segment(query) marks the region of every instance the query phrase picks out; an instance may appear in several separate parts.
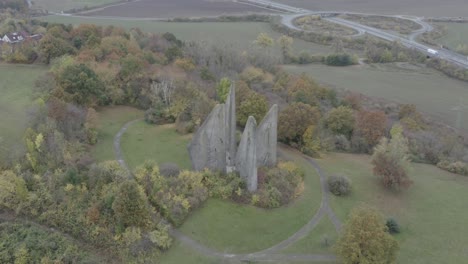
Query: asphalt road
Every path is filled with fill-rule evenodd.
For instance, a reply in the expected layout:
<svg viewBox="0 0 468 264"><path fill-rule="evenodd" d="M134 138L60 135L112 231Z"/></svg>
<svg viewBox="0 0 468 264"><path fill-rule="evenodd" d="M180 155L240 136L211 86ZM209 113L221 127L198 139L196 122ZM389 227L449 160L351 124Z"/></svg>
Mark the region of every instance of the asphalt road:
<svg viewBox="0 0 468 264"><path fill-rule="evenodd" d="M407 47L416 49L424 53L429 56L433 56L448 61L464 68L468 68L468 57L446 49L438 49L438 54L436 55L429 53L427 49L435 49L435 48L415 41L416 37L424 32L432 30L432 26L422 21L422 18L415 17L414 19L400 16L394 16L402 18L410 19L421 25L423 27L409 35L409 38L405 38L379 29L367 26L354 22L336 17L325 17L326 20L345 26L352 28L361 33L369 34L374 36L391 42L396 41ZM299 28L293 23L295 19L302 16L332 13L344 13L342 12L328 11L330 12L313 11L286 5L267 0L238 0L238 2L248 2L249 4L253 4L264 7L269 7L292 13L283 15L282 23L286 26L294 30L304 30Z"/></svg>

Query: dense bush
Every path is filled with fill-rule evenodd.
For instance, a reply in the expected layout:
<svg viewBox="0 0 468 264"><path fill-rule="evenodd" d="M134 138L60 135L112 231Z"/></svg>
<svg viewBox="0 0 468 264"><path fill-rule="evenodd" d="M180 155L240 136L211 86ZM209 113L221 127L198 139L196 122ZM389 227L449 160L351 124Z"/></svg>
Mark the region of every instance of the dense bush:
<svg viewBox="0 0 468 264"><path fill-rule="evenodd" d="M207 170L203 172L203 184L207 187L210 197L226 199L241 203L249 203L262 208L275 208L287 204L300 195L304 188L303 182L304 172L291 162L279 162L276 167L268 168L260 168L258 171L258 188L256 192L251 193L246 190L246 182L236 173L225 174L218 172L211 172Z"/></svg>
<svg viewBox="0 0 468 264"><path fill-rule="evenodd" d="M395 263L399 248L398 241L386 232L385 220L382 218L381 214L374 209L363 206L352 210L351 215L340 233L340 237L335 245L335 250L339 258L341 263L345 264L368 263Z"/></svg>
<svg viewBox="0 0 468 264"><path fill-rule="evenodd" d="M341 54L331 54L327 56L324 58L324 62L326 65L335 66L347 66L357 64L357 58L345 53Z"/></svg>
<svg viewBox="0 0 468 264"><path fill-rule="evenodd" d="M145 111L144 118L147 123L160 125L174 122L174 119L170 116L166 107L161 103L160 103L155 106L156 107L149 108L149 109Z"/></svg>
<svg viewBox="0 0 468 264"><path fill-rule="evenodd" d="M340 135L340 134L350 138L351 135L354 129L355 121L354 113L352 109L345 106L340 106L337 108L335 108L329 111L328 115L325 120L325 124L327 128L331 130L335 134Z"/></svg>
<svg viewBox="0 0 468 264"><path fill-rule="evenodd" d="M468 164L464 162L458 161L454 162L446 161L448 160L444 160L437 163L437 167L438 167L444 170L457 174L468 176Z"/></svg>
<svg viewBox="0 0 468 264"><path fill-rule="evenodd" d="M371 163L372 163L374 175L379 177L386 188L392 189L398 191L402 189L407 188L413 183L409 178L408 173L409 162L408 153L408 140L402 135L402 126L394 126L391 132L392 136L390 140L383 138L375 148Z"/></svg>
<svg viewBox="0 0 468 264"><path fill-rule="evenodd" d="M303 103L299 102L300 103L294 103L290 105L282 111L281 111L279 115L278 138L281 141L287 143L299 143L302 141L302 137L309 126L315 125L319 122L321 115L319 109Z"/></svg>
<svg viewBox="0 0 468 264"><path fill-rule="evenodd" d="M468 70L462 67L460 67L452 63L436 58L432 58L427 61L427 65L430 67L434 68L441 71L447 75L451 77L459 79L464 81L468 81Z"/></svg>
<svg viewBox="0 0 468 264"><path fill-rule="evenodd" d="M317 132L318 130L317 126L313 125L310 125L306 130L302 136L302 144L301 151L305 154L314 157L318 157L320 156L320 152L322 149L321 141L319 137Z"/></svg>
<svg viewBox="0 0 468 264"><path fill-rule="evenodd" d="M344 196L348 195L351 191L351 181L345 176L338 176L334 175L329 177L327 181L329 190L332 193L337 196Z"/></svg>
<svg viewBox="0 0 468 264"><path fill-rule="evenodd" d="M386 225L388 229L388 232L391 234L395 234L400 233L400 227L397 221L393 218L389 218L388 220L387 218Z"/></svg>
<svg viewBox="0 0 468 264"><path fill-rule="evenodd" d="M126 227L130 226L145 227L149 225L150 217L150 211L149 207L147 203L147 198L141 187L137 185L136 181L126 181L119 185L118 191L119 195L115 199L112 204L112 208L115 213L118 223Z"/></svg>
<svg viewBox="0 0 468 264"><path fill-rule="evenodd" d="M58 93L64 92L64 97L67 101L75 103L79 105L101 105L107 103L107 96L104 91L104 84L94 70L83 64L73 65L65 67L61 73L56 77L57 83L62 90L57 92Z"/></svg>
<svg viewBox="0 0 468 264"><path fill-rule="evenodd" d="M203 183L204 177L204 173L185 171L180 172L177 176L169 177L165 177L161 174L157 165L153 162L146 162L137 168L134 173L136 179L139 184L144 190L150 201L163 216L177 226L181 224L192 210L197 208L208 198L208 191L206 187Z"/></svg>
<svg viewBox="0 0 468 264"><path fill-rule="evenodd" d="M243 195L247 194L245 181L235 173L230 173L226 174L219 172L211 172L206 169L203 173L203 184L207 187L210 197L225 199L239 200Z"/></svg>
<svg viewBox="0 0 468 264"><path fill-rule="evenodd" d="M310 53L306 51L301 51L298 56L290 55L289 55L288 59L289 59L291 63L304 64L316 63L320 63L323 62L325 57L322 55L315 55Z"/></svg>
<svg viewBox="0 0 468 264"><path fill-rule="evenodd" d="M279 162L277 167L261 170L259 171L258 188L257 192L252 197L252 204L265 208L275 208L287 204L300 195L304 188L303 181L304 173L293 162Z"/></svg>
<svg viewBox="0 0 468 264"><path fill-rule="evenodd" d="M247 120L249 116L253 116L258 124L262 121L264 117L268 110L268 103L265 97L260 94L255 92L251 92L249 97L242 101L237 112L237 124L242 127L246 125Z"/></svg>
<svg viewBox="0 0 468 264"><path fill-rule="evenodd" d="M373 145L374 147L385 134L387 129L387 118L386 114L382 111L372 111L362 110L357 113L356 123L351 140L352 147L355 152L371 152Z"/></svg>
<svg viewBox="0 0 468 264"><path fill-rule="evenodd" d="M179 175L180 171L180 169L178 165L174 163L163 163L159 166L160 174L166 177L171 177Z"/></svg>
<svg viewBox="0 0 468 264"><path fill-rule="evenodd" d="M38 227L31 224L9 223L0 223L0 236L2 239L0 250L0 263L86 263L90 263L96 261L91 259L89 255L82 251L78 245L74 243L64 236L45 228Z"/></svg>

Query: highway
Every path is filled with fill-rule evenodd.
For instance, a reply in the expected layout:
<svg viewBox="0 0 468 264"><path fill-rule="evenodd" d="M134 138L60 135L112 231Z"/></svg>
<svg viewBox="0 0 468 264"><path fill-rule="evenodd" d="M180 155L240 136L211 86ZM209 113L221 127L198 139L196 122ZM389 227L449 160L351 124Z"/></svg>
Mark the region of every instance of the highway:
<svg viewBox="0 0 468 264"><path fill-rule="evenodd" d="M438 54L436 55L429 53L427 49L434 49L433 47L417 42L416 37L423 33L433 29L431 25L423 21L422 18L410 18L399 16L393 16L400 18L409 19L421 25L422 28L409 35L409 38L405 38L379 29L367 26L351 21L334 16L327 16L322 19L338 24L355 29L358 33L358 35L364 33L392 42L396 41L409 48L413 48L420 51L429 56L433 56L450 62L457 65L468 69L468 57L446 49L438 49ZM303 30L295 25L294 21L301 16L331 14L355 14L355 13L343 11L313 11L295 7L267 0L237 0L237 2L250 4L265 8L271 8L291 13L293 14L282 14L282 23L290 29L302 31Z"/></svg>

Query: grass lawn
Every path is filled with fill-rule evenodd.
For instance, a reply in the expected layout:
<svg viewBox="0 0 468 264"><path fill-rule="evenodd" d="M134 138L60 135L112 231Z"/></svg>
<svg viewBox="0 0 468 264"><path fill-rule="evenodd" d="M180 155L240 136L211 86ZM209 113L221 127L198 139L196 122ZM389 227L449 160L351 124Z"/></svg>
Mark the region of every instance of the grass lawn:
<svg viewBox="0 0 468 264"><path fill-rule="evenodd" d="M245 253L257 251L267 248L287 238L296 232L311 219L318 209L321 201L321 195L319 178L314 168L298 155L294 152L287 150L282 156L287 159L294 159L303 168L306 173L305 182L305 190L301 197L288 206L270 210L260 209L252 206L240 205L230 202L213 199L208 200L203 207L195 211L193 215L185 222L181 228L182 232L209 247L216 249L222 252L233 253Z"/></svg>
<svg viewBox="0 0 468 264"><path fill-rule="evenodd" d="M41 9L56 12L67 11L76 8L93 7L112 3L119 2L119 0L34 0L32 5L32 9Z"/></svg>
<svg viewBox="0 0 468 264"><path fill-rule="evenodd" d="M333 224L328 217L324 217L314 229L306 236L295 243L284 249L281 253L287 253L310 254L334 254L332 247L336 241L338 235ZM328 238L329 244L327 247L324 243L326 237Z"/></svg>
<svg viewBox="0 0 468 264"><path fill-rule="evenodd" d="M445 26L447 29L447 34L441 38L437 40L438 42L447 46L453 49L456 49L458 45L463 44L468 45L468 23L437 23L437 24Z"/></svg>
<svg viewBox="0 0 468 264"><path fill-rule="evenodd" d="M363 155L339 154L331 154L318 161L327 174L340 174L348 176L352 182L353 191L349 197L341 198L331 196L331 205L340 219L345 220L348 214L352 208L362 203L367 203L377 208L387 217L395 217L400 224L403 232L396 237L400 243L400 250L397 263L413 264L450 263L465 263L468 258L468 228L466 228L466 219L468 219L467 201L468 195L468 177L451 174L430 165L418 164L413 164L410 176L414 183L408 190L397 194L383 189L373 174L369 156Z"/></svg>
<svg viewBox="0 0 468 264"><path fill-rule="evenodd" d="M180 168L187 169L191 169L191 163L187 149L187 145L190 141L191 135L181 135L176 132L174 125L168 125L158 126L145 123L145 121L140 121L129 128L122 137L121 145L124 156L130 168L134 168L139 165L140 165L146 160L155 160L158 164L169 162L178 164Z"/></svg>
<svg viewBox="0 0 468 264"><path fill-rule="evenodd" d="M192 249L177 241L176 240L170 250L163 254L160 259L158 263L165 264L184 264L188 263L193 264L242 264L247 262L243 262L235 260L230 260L213 258L204 256ZM285 264L285 262L249 262L247 263L254 264L259 264L263 263L274 264ZM337 264L334 262L312 262L312 263L315 264ZM290 263L299 264L312 264L310 262L296 261Z"/></svg>
<svg viewBox="0 0 468 264"><path fill-rule="evenodd" d="M139 110L135 108L124 106L115 106L113 107L107 107L99 109L98 110L99 125L98 130L99 133L98 138L98 143L93 147L92 152L94 158L98 161L115 160L115 156L114 152L113 141L115 136L125 123L129 121L143 117L143 111Z"/></svg>
<svg viewBox="0 0 468 264"><path fill-rule="evenodd" d="M46 66L28 65L0 64L0 113L0 158L3 158L6 152L9 156L18 149L16 146L23 146L21 142L27 121L27 109L31 102L31 92L36 79L48 70Z"/></svg>
<svg viewBox="0 0 468 264"><path fill-rule="evenodd" d="M283 159L294 160L306 171L305 183L306 187L302 196L288 206L271 210L260 209L250 206L239 205L234 203L213 199L208 200L204 206L193 214L182 227L181 231L208 246L225 252L252 252L267 248L287 238L308 222L319 208L321 197L319 178L314 169L294 151L284 150L281 155ZM183 168L189 168L190 164L186 147L190 136L181 136L176 133L172 125L159 126L149 125L142 121L136 123L128 129L122 138L122 150L130 166L134 167L147 159L153 159L159 162L176 162ZM99 161L114 159L113 146L113 139L115 135L126 122L142 117L142 111L129 107L119 106L99 109L99 142L93 150L94 155ZM218 260L207 258L180 244L176 241L174 247L164 254L161 263L214 263L219 263ZM329 227L325 226L325 231Z"/></svg>
<svg viewBox="0 0 468 264"><path fill-rule="evenodd" d="M181 231L208 246L222 251L239 253L256 251L267 248L287 238L298 230L311 219L318 209L321 201L321 195L319 178L314 169L300 156L296 152L289 150L284 150L281 155L284 159L295 160L306 172L304 193L290 205L272 210L266 210L214 199L208 200L204 206L193 214L182 227ZM177 162L183 168L190 168L186 146L189 140L189 136L181 136L176 133L172 125L158 126L149 125L141 121L129 128L122 138L122 150L132 168L147 159L153 159L159 162ZM99 160L114 159L113 146L113 137L127 121L142 117L142 112L133 108L119 106L121 107L108 107L98 110L100 123L99 132L99 142L93 151L95 157ZM183 263L190 250L181 245L177 244L163 257L163 263ZM217 263L201 256L194 259L195 263Z"/></svg>
<svg viewBox="0 0 468 264"><path fill-rule="evenodd" d="M178 241L174 241L172 246L169 251L168 251L162 255L160 261L157 263L166 264L180 264L184 263L197 264L220 264L219 259L212 258L201 255L200 253L182 244Z"/></svg>
<svg viewBox="0 0 468 264"><path fill-rule="evenodd" d="M137 27L145 32L162 33L169 32L173 33L176 37L185 41L201 41L208 43L230 46L243 50L245 50L252 46L254 41L260 33L266 33L273 38L276 39L282 35L273 31L268 23L256 22L195 22L189 23L145 21L133 21L109 19L83 18L55 16L40 17L41 20L58 23L71 24L91 23L104 26L111 25L122 27L128 29ZM332 52L330 47L303 41L304 40L294 39L293 48L295 52L306 50L312 53L321 53L326 54ZM274 54L280 55L279 45L275 45Z"/></svg>
<svg viewBox="0 0 468 264"><path fill-rule="evenodd" d="M348 67L330 67L323 65L289 66L284 66L285 69L293 73L300 73L304 72L321 83L327 84L328 86L362 93L368 96L384 98L399 103L408 103L415 104L419 110L428 114L437 120L442 120L449 125L456 126L457 111L452 110L461 100L468 105L468 84L464 82L447 77L441 73L430 69L408 64L374 64L372 65L360 65ZM468 129L468 109L463 109L463 116L461 124L463 129Z"/></svg>

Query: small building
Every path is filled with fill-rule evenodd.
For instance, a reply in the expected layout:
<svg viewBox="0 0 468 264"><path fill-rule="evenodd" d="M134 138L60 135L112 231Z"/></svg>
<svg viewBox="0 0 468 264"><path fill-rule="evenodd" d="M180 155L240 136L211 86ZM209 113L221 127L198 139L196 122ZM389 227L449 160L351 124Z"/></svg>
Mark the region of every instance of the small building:
<svg viewBox="0 0 468 264"><path fill-rule="evenodd" d="M13 32L15 33L9 33L5 34L5 36L1 39L5 42L10 43L15 43L22 42L25 38L22 36L23 35L17 32Z"/></svg>
<svg viewBox="0 0 468 264"><path fill-rule="evenodd" d="M27 40L38 41L42 38L42 34L37 34L31 35L24 31L20 32L7 33L2 37L0 37L0 45L4 43L14 44L19 43L20 43Z"/></svg>

